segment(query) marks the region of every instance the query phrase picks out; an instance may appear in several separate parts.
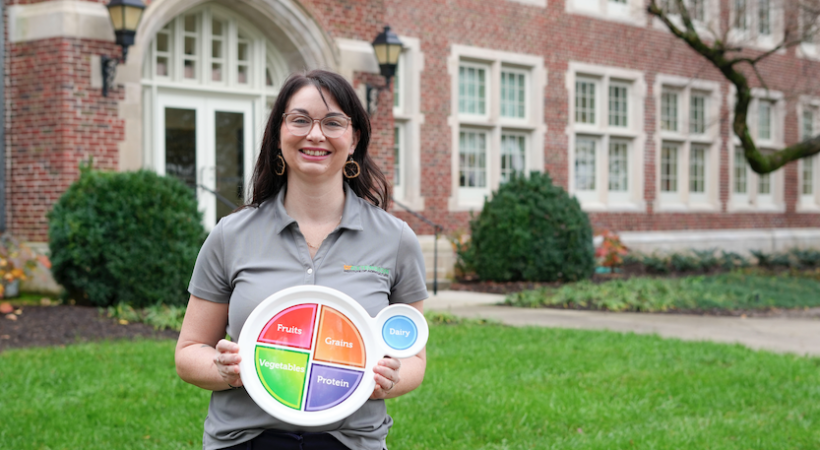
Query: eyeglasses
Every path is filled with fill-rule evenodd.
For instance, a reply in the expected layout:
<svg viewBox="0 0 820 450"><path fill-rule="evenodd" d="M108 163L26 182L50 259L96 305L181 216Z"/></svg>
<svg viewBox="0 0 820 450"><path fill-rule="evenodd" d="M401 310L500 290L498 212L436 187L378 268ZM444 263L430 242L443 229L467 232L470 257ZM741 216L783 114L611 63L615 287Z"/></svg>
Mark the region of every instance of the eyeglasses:
<svg viewBox="0 0 820 450"><path fill-rule="evenodd" d="M319 122L321 130L325 137L330 138L336 138L343 135L350 123L351 119L350 117L342 115L329 116L321 119L315 119L303 114L297 113L284 113L283 118L287 128L293 135L300 136L305 136L309 134L315 122Z"/></svg>

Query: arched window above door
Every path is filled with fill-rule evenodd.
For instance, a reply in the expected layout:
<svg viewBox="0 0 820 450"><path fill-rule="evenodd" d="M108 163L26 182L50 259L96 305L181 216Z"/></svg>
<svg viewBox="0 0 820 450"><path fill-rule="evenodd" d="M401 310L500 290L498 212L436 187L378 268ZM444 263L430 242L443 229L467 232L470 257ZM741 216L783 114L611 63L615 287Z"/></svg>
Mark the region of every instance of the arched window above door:
<svg viewBox="0 0 820 450"><path fill-rule="evenodd" d="M180 87L202 88L213 91L250 91L274 97L288 73L283 60L274 47L264 36L242 18L218 5L206 5L188 11L174 18L158 31L146 55L143 67L143 82L160 85L173 85Z"/></svg>

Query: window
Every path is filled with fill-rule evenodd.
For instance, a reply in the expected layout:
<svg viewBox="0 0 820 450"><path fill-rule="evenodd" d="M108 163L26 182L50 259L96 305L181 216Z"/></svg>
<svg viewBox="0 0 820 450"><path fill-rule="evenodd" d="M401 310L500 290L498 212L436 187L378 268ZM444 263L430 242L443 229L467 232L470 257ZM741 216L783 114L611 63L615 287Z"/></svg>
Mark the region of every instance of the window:
<svg viewBox="0 0 820 450"><path fill-rule="evenodd" d="M394 126L394 143L393 147L394 163L393 181L394 195L399 189L403 188L403 183L404 179L403 172L404 167L403 160L404 153L403 148L403 137L402 126Z"/></svg>
<svg viewBox="0 0 820 450"><path fill-rule="evenodd" d="M742 147L736 147L734 152L733 167L734 175L733 192L736 194L748 194L747 169L747 164Z"/></svg>
<svg viewBox="0 0 820 450"><path fill-rule="evenodd" d="M392 85L393 94L394 146L393 197L404 205L414 210L424 210L424 203L421 187L421 158L420 127L424 120L424 116L420 111L420 82L423 59L419 38L400 36L404 46L399 59Z"/></svg>
<svg viewBox="0 0 820 450"><path fill-rule="evenodd" d="M797 210L816 212L820 209L820 156L816 155L809 157L799 160L799 198ZM801 141L815 137L820 131L820 99L803 97L798 104L798 113L800 134L799 138Z"/></svg>
<svg viewBox="0 0 820 450"><path fill-rule="evenodd" d="M692 0L689 7L689 11L691 18L697 21L704 22L706 19L706 9L705 0Z"/></svg>
<svg viewBox="0 0 820 450"><path fill-rule="evenodd" d="M802 37L802 41L798 47L797 55L814 59L820 59L820 17L817 11L810 8L806 8L799 12L799 27L798 31Z"/></svg>
<svg viewBox="0 0 820 450"><path fill-rule="evenodd" d="M627 86L617 85L618 84L609 86L609 125L616 127L628 127L627 119L628 115L627 109L628 105L627 94Z"/></svg>
<svg viewBox="0 0 820 450"><path fill-rule="evenodd" d="M544 136L546 128L543 118L543 102L545 75L543 57L511 53L490 49L453 45L450 59L453 127L452 192L449 202L450 210L466 210L481 207L485 198L515 174L525 174L533 170L543 170Z"/></svg>
<svg viewBox="0 0 820 450"><path fill-rule="evenodd" d="M710 30L714 30L718 24L716 18L720 17L719 2L714 0L682 0L697 32L701 35L713 34ZM679 28L685 28L680 11L678 7L677 0L657 0L658 6L667 13L667 17ZM668 27L657 18L653 18L653 27L668 33L669 31Z"/></svg>
<svg viewBox="0 0 820 450"><path fill-rule="evenodd" d="M459 68L459 114L479 115L482 116L487 115L486 94L486 89L487 67L470 64L462 64Z"/></svg>
<svg viewBox="0 0 820 450"><path fill-rule="evenodd" d="M264 92L266 96L275 97L277 93L277 84L287 78L287 69L279 62L283 60L277 51L266 39L243 20L234 16L231 12L217 5L208 5L203 7L195 8L173 19L159 30L145 57L143 77L143 84L156 84L162 86L173 84L189 87L199 85L217 89L255 91ZM260 75L255 77L257 69Z"/></svg>
<svg viewBox="0 0 820 450"><path fill-rule="evenodd" d="M576 189L580 191L594 191L596 188L596 172L595 167L596 153L596 139L587 137L578 137L576 141L575 173Z"/></svg>
<svg viewBox="0 0 820 450"><path fill-rule="evenodd" d="M525 105L526 93L526 74L522 72L507 70L502 70L501 75L501 116L505 117L523 119L526 117Z"/></svg>
<svg viewBox="0 0 820 450"><path fill-rule="evenodd" d="M767 100L759 100L758 117L758 139L767 141L772 139L772 132L771 128L772 116L772 103Z"/></svg>
<svg viewBox="0 0 820 450"><path fill-rule="evenodd" d="M678 131L678 94L675 92L663 91L661 98L661 130L674 131Z"/></svg>
<svg viewBox="0 0 820 450"><path fill-rule="evenodd" d="M642 13L645 4L640 0L567 0L565 3L565 11L570 14L577 14L591 16L601 20L623 22L637 26L644 26L645 22L645 17Z"/></svg>
<svg viewBox="0 0 820 450"><path fill-rule="evenodd" d="M459 138L459 166L460 170L459 181L459 187L487 188L487 133L476 131L461 131Z"/></svg>
<svg viewBox="0 0 820 450"><path fill-rule="evenodd" d="M583 79L579 79L576 83L575 104L575 119L576 123L595 124L596 120L595 113L595 82Z"/></svg>
<svg viewBox="0 0 820 450"><path fill-rule="evenodd" d="M585 210L640 210L644 208L643 195L643 182L642 151L645 141L643 129L642 111L645 86L642 73L624 69L571 62L568 82L571 120L570 127L570 193L576 196Z"/></svg>
<svg viewBox="0 0 820 450"><path fill-rule="evenodd" d="M706 131L706 96L699 94L692 94L690 102L690 127L689 132L693 134L704 134Z"/></svg>
<svg viewBox="0 0 820 450"><path fill-rule="evenodd" d="M705 193L706 179L706 156L708 152L708 147L701 145L693 145L691 149L689 176L689 192L694 193L701 194Z"/></svg>
<svg viewBox="0 0 820 450"><path fill-rule="evenodd" d="M613 192L628 192L628 141L623 141L611 140L609 147L609 190Z"/></svg>
<svg viewBox="0 0 820 450"><path fill-rule="evenodd" d="M719 136L718 109L720 104L719 85L713 82L663 75L658 75L656 87L659 115L658 119L657 162L657 210L662 211L719 211Z"/></svg>
<svg viewBox="0 0 820 450"><path fill-rule="evenodd" d="M772 31L771 26L771 9L770 0L759 0L758 9L758 34L762 36L767 36L771 35Z"/></svg>
<svg viewBox="0 0 820 450"><path fill-rule="evenodd" d="M738 30L747 31L749 27L748 24L748 11L747 2L750 0L734 0L734 18L733 27Z"/></svg>
<svg viewBox="0 0 820 450"><path fill-rule="evenodd" d="M735 148L733 160L733 172L734 178L732 196L732 203L735 209L743 209L756 208L764 210L777 210L779 201L775 196L775 186L772 184L779 180L780 171L768 174L756 174L750 167L745 157L743 148L739 146Z"/></svg>
<svg viewBox="0 0 820 450"><path fill-rule="evenodd" d="M509 181L514 174L524 175L526 153L525 136L518 134L502 134L501 139L501 184Z"/></svg>
<svg viewBox="0 0 820 450"><path fill-rule="evenodd" d="M729 209L736 211L746 211L751 210L781 212L785 210L783 189L783 169L767 174L758 174L751 169L737 137L732 136L735 149L732 156L731 189ZM753 99L750 105L748 121L750 132L760 152L766 153L778 150L784 146L783 133L784 101L781 93L759 89L753 89Z"/></svg>
<svg viewBox="0 0 820 450"><path fill-rule="evenodd" d="M662 146L661 153L661 191L669 193L678 193L678 154L679 146L674 144L667 143Z"/></svg>
<svg viewBox="0 0 820 450"><path fill-rule="evenodd" d="M731 23L732 29L729 36L730 41L739 45L765 49L773 48L782 38L781 14L773 7L772 0L733 0L731 4Z"/></svg>

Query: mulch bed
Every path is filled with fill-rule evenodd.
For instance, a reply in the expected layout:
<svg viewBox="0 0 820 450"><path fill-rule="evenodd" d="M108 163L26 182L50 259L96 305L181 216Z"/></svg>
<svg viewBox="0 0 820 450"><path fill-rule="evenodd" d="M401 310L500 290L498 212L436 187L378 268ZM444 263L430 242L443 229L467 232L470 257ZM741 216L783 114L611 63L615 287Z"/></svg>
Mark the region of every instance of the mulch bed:
<svg viewBox="0 0 820 450"><path fill-rule="evenodd" d="M140 323L121 324L115 319L107 317L94 307L59 305L55 306L17 306L22 314L15 314L16 321L0 314L0 353L6 349L39 346L61 346L74 343L103 340L130 339L137 337L150 338L177 339L179 334L175 331L169 330L156 331L151 326Z"/></svg>

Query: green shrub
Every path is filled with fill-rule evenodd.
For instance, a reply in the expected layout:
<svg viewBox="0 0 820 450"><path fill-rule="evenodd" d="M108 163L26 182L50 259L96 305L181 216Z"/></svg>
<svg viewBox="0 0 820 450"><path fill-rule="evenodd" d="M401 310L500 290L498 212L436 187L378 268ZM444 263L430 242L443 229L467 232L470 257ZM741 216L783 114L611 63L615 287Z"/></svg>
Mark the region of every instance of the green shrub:
<svg viewBox="0 0 820 450"><path fill-rule="evenodd" d="M686 272L695 271L701 269L701 265L699 259L693 256L687 254L679 253L674 253L670 258L670 263L673 269L677 272Z"/></svg>
<svg viewBox="0 0 820 450"><path fill-rule="evenodd" d="M70 297L81 303L103 306L125 303L137 307L157 304L182 305L188 300L187 287L196 257L205 235L194 192L179 181L170 177L162 177L150 171L124 172L120 173L94 171L82 166L80 178L70 186L48 215L52 271L57 282L63 285Z"/></svg>
<svg viewBox="0 0 820 450"><path fill-rule="evenodd" d="M669 272L669 267L667 259L662 256L654 255L643 255L642 262L646 269L650 273L661 274L665 274Z"/></svg>
<svg viewBox="0 0 820 450"><path fill-rule="evenodd" d="M749 267L750 263L748 259L741 255L735 252L728 251L722 250L720 260L720 267L726 270L731 270L737 268Z"/></svg>
<svg viewBox="0 0 820 450"><path fill-rule="evenodd" d="M792 249L790 253L794 256L799 264L803 267L810 267L808 268L820 267L820 250L812 249L801 250L801 249L796 248Z"/></svg>
<svg viewBox="0 0 820 450"><path fill-rule="evenodd" d="M713 247L712 249L702 250L693 250L693 253L701 270L707 271L716 267L719 266L720 261L715 255L715 250Z"/></svg>
<svg viewBox="0 0 820 450"><path fill-rule="evenodd" d="M486 200L482 212L470 222L471 233L470 244L466 249L460 249L459 256L469 268L473 269L480 279L491 281L572 281L591 277L595 266L592 232L588 217L581 209L579 203L561 188L553 185L549 175L533 172L529 177L513 176L511 180L500 187L491 200Z"/></svg>

